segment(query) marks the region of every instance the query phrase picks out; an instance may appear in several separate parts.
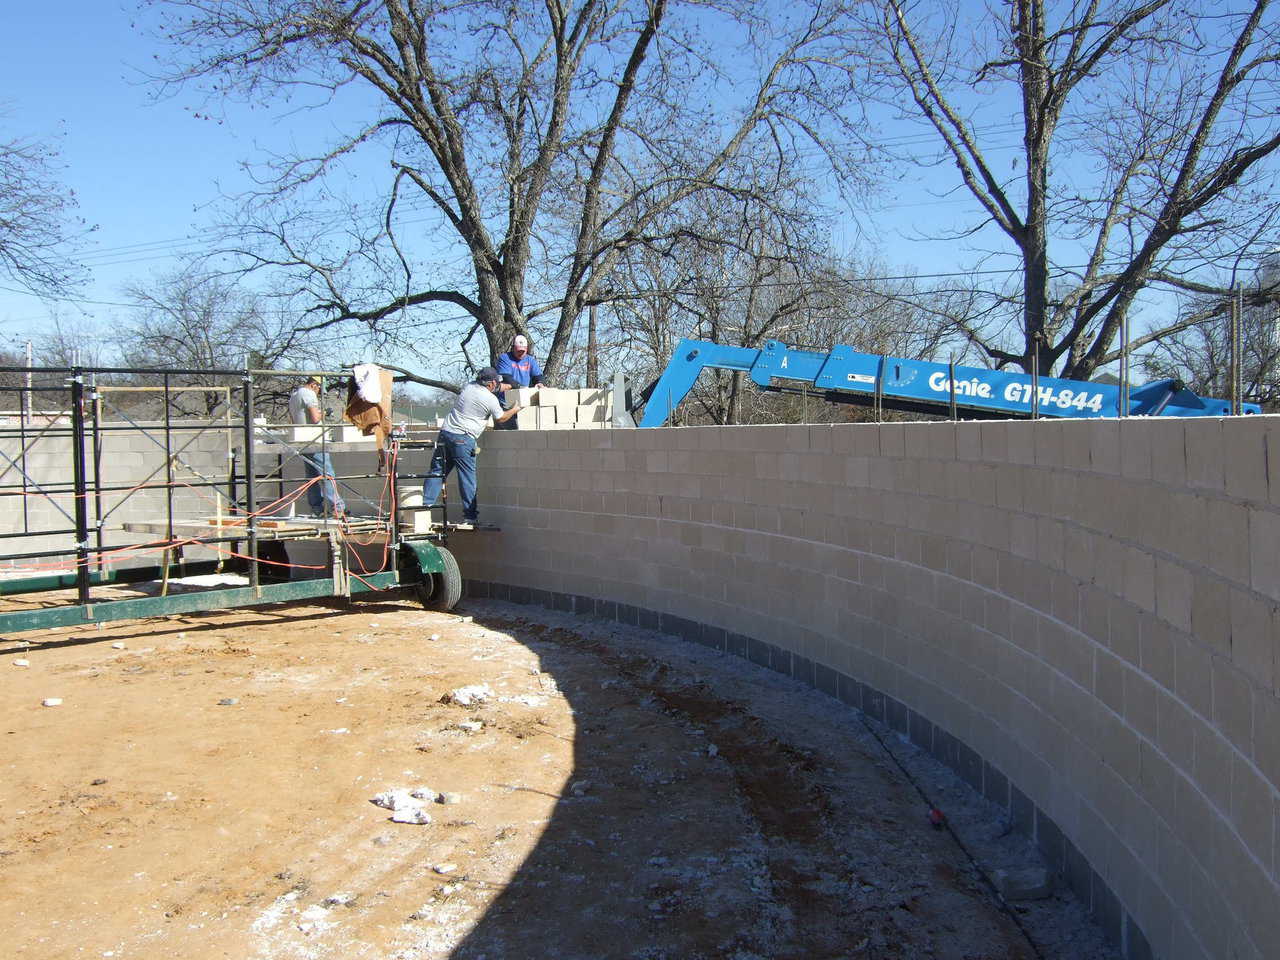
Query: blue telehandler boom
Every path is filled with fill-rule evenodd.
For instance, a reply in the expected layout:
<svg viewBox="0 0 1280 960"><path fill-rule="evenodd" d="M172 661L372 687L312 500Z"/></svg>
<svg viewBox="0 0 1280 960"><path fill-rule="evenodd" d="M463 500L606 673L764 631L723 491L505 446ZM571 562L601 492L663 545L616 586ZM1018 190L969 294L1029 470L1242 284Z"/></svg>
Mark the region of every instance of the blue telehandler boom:
<svg viewBox="0 0 1280 960"><path fill-rule="evenodd" d="M946 415L949 411L961 419L992 419L1033 417L1088 418L1127 416L1227 416L1232 412L1229 401L1198 397L1176 380L1159 380L1128 390L1126 410L1124 392L1119 386L863 353L839 344L826 353L795 349L772 339L757 349L684 339L648 397L640 427L661 427L690 391L702 369L711 368L745 372L762 389L784 392L821 391L826 400L899 410ZM1258 404L1241 404L1242 414L1261 414Z"/></svg>

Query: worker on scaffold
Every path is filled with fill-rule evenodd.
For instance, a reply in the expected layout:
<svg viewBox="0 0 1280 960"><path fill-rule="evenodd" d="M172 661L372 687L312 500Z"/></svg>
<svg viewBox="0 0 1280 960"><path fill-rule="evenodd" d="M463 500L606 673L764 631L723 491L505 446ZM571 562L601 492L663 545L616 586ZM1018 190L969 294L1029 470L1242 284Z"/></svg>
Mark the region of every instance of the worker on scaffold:
<svg viewBox="0 0 1280 960"><path fill-rule="evenodd" d="M501 380L500 389L501 404L504 410L510 408L511 404L507 399L508 388L531 387L540 387L543 382L543 372L537 360L529 350L529 343L524 335L516 335L513 340L510 350L501 354L497 359L496 370ZM515 418L498 425L498 429L516 429Z"/></svg>
<svg viewBox="0 0 1280 960"><path fill-rule="evenodd" d="M476 381L463 386L456 402L442 423L430 467L423 486L423 506L434 507L450 471L456 468L463 509L463 522L459 527L473 529L479 528L477 496L476 441L485 428L490 417L499 425L516 416L522 406L516 403L504 412L497 397L500 382L498 372L490 366L479 371Z"/></svg>
<svg viewBox="0 0 1280 960"><path fill-rule="evenodd" d="M345 502L338 492L334 478L335 472L327 451L322 450L302 454L307 478L324 477L319 483L312 483L307 489L307 496L312 515L317 518L325 516L326 502L331 516L338 520L345 519ZM291 422L296 425L313 425L323 423L323 410L319 400L323 387L318 377L312 376L294 390L289 397L289 410Z"/></svg>

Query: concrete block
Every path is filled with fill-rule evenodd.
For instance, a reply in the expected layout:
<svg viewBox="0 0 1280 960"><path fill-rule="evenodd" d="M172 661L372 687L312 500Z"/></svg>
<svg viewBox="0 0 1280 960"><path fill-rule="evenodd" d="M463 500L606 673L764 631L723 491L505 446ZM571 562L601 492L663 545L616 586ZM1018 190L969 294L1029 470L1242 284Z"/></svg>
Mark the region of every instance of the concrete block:
<svg viewBox="0 0 1280 960"><path fill-rule="evenodd" d="M1183 566L1163 558L1155 558L1155 573L1156 614L1176 629L1186 632L1192 630L1192 603L1193 591L1192 578L1189 570Z"/></svg>
<svg viewBox="0 0 1280 960"><path fill-rule="evenodd" d="M1233 758L1231 777L1231 798L1230 815L1233 825L1251 854L1266 866L1269 872L1274 873L1272 821L1276 799L1275 789L1253 766L1246 758L1237 753Z"/></svg>
<svg viewBox="0 0 1280 960"><path fill-rule="evenodd" d="M1249 538L1249 581L1254 589L1273 599L1280 599L1280 513L1272 510L1251 508L1247 511Z"/></svg>
<svg viewBox="0 0 1280 960"><path fill-rule="evenodd" d="M1125 719L1139 734L1148 739L1154 741L1157 735L1157 712L1159 699L1165 695L1155 683L1143 674L1137 671L1130 670L1124 674L1124 691Z"/></svg>
<svg viewBox="0 0 1280 960"><path fill-rule="evenodd" d="M1176 694L1194 711L1204 718L1211 718L1213 713L1212 663L1216 658L1194 638L1174 636Z"/></svg>
<svg viewBox="0 0 1280 960"><path fill-rule="evenodd" d="M1280 505L1280 418L1274 417L1268 417L1260 420L1260 426L1266 435L1267 474L1269 489L1269 500L1274 505Z"/></svg>
<svg viewBox="0 0 1280 960"><path fill-rule="evenodd" d="M1009 902L1046 899L1053 893L1053 877L1043 866L1017 869L997 869L994 873L993 880L1002 897Z"/></svg>
<svg viewBox="0 0 1280 960"><path fill-rule="evenodd" d="M1138 611L1134 606L1119 598L1108 598L1108 623L1107 646L1117 656L1129 663L1137 665L1140 659L1140 631Z"/></svg>
<svg viewBox="0 0 1280 960"><path fill-rule="evenodd" d="M1225 454L1222 421L1217 418L1188 418L1182 425L1185 442L1185 459L1187 475L1187 486L1216 493L1225 492Z"/></svg>
<svg viewBox="0 0 1280 960"><path fill-rule="evenodd" d="M1089 467L1097 473L1115 475L1121 474L1121 451L1120 420L1104 420L1089 422Z"/></svg>
<svg viewBox="0 0 1280 960"><path fill-rule="evenodd" d="M1152 421L1129 419L1118 420L1121 455L1121 474L1128 478L1139 480L1150 480L1152 476L1152 456L1153 434L1147 429Z"/></svg>
<svg viewBox="0 0 1280 960"><path fill-rule="evenodd" d="M1175 767L1181 771L1190 772L1196 755L1196 729L1199 723L1190 710L1178 701L1163 695L1156 703L1156 744Z"/></svg>
<svg viewBox="0 0 1280 960"><path fill-rule="evenodd" d="M1277 621L1277 609L1274 603L1248 591L1233 589L1231 593L1231 660L1255 684L1270 692L1275 686L1277 646L1280 640L1276 633L1280 626Z"/></svg>
<svg viewBox="0 0 1280 960"><path fill-rule="evenodd" d="M1229 811L1232 757L1234 752L1229 741L1216 730L1206 724L1195 722L1194 758L1192 772L1197 785L1212 806L1217 808L1216 812L1196 813L1197 817L1211 820ZM1188 838L1200 838L1201 842L1209 835L1209 826L1205 823L1195 823L1198 832L1181 834ZM1181 798L1179 804L1179 818L1183 815Z"/></svg>
<svg viewBox="0 0 1280 960"><path fill-rule="evenodd" d="M1265 503L1268 499L1267 454L1267 431L1252 418L1227 418L1222 421L1223 459L1226 493L1230 496Z"/></svg>
<svg viewBox="0 0 1280 960"><path fill-rule="evenodd" d="M1124 680L1126 673L1132 671L1119 658L1104 650L1095 648L1093 670L1093 691L1098 700L1118 716L1124 716Z"/></svg>
<svg viewBox="0 0 1280 960"><path fill-rule="evenodd" d="M574 420L576 423L583 424L603 423L608 420L608 414L606 410L603 406L589 406L579 405L574 408Z"/></svg>
<svg viewBox="0 0 1280 960"><path fill-rule="evenodd" d="M1251 552L1249 536L1249 510L1242 505L1219 499L1208 499L1207 504L1207 519L1208 566L1226 578L1239 582L1249 582Z"/></svg>
<svg viewBox="0 0 1280 960"><path fill-rule="evenodd" d="M1210 651L1223 655L1229 655L1231 631L1231 587L1216 578L1202 575L1193 576L1191 594L1191 629L1196 639Z"/></svg>
<svg viewBox="0 0 1280 960"><path fill-rule="evenodd" d="M1153 418L1140 421L1150 438L1151 450L1151 479L1157 483L1173 487L1182 487L1188 485L1187 446L1185 424L1180 418Z"/></svg>
<svg viewBox="0 0 1280 960"><path fill-rule="evenodd" d="M955 424L956 457L961 460L977 460L982 458L981 425L977 422L959 422Z"/></svg>
<svg viewBox="0 0 1280 960"><path fill-rule="evenodd" d="M1254 744L1253 759L1265 777L1280 790L1280 697L1260 691L1253 699L1253 714Z"/></svg>
<svg viewBox="0 0 1280 960"><path fill-rule="evenodd" d="M503 393L509 405L519 404L520 406L528 407L536 403L538 395L542 390L529 387L510 387Z"/></svg>
<svg viewBox="0 0 1280 960"><path fill-rule="evenodd" d="M1156 608L1155 595L1155 560L1149 553L1138 547L1124 547L1123 581L1125 598L1141 609L1154 612Z"/></svg>
<svg viewBox="0 0 1280 960"><path fill-rule="evenodd" d="M880 439L880 455L884 457L905 457L905 424L886 423L879 427Z"/></svg>
<svg viewBox="0 0 1280 960"><path fill-rule="evenodd" d="M1140 668L1160 686L1170 691L1176 689L1176 665L1174 635L1170 627L1154 615L1146 613L1139 618L1140 628Z"/></svg>
<svg viewBox="0 0 1280 960"><path fill-rule="evenodd" d="M542 406L552 406L559 405L574 406L578 405L578 391L544 386L540 386L533 396L537 405Z"/></svg>
<svg viewBox="0 0 1280 960"><path fill-rule="evenodd" d="M1249 677L1226 658L1214 657L1211 668L1213 707L1213 723L1226 737L1246 752L1252 752L1252 692Z"/></svg>

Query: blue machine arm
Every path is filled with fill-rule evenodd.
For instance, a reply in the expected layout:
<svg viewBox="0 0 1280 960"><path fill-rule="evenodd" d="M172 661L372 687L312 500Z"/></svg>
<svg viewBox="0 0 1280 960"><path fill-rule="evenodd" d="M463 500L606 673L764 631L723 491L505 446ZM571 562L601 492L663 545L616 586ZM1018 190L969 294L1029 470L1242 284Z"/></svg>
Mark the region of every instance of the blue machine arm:
<svg viewBox="0 0 1280 960"><path fill-rule="evenodd" d="M886 408L929 409L945 412L953 402L969 416L1030 416L1034 411L1043 417L1088 418L1117 416L1121 413L1122 392L1119 386L1009 372L862 353L842 344L825 353L793 349L778 341L767 341L760 350L682 339L667 367L651 392L640 427L661 427L692 388L703 368L744 371L763 389L787 390L793 382L830 392L832 398L872 403L875 398ZM1229 416L1230 402L1199 397L1174 380L1159 380L1129 391L1127 416ZM1248 415L1262 412L1258 404L1242 404L1242 411Z"/></svg>

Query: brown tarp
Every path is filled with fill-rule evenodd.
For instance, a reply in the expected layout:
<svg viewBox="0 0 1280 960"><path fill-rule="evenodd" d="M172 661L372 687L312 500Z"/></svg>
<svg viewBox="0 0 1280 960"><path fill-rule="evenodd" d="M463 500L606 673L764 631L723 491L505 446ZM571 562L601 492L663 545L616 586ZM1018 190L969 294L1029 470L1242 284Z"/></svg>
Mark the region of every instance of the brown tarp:
<svg viewBox="0 0 1280 960"><path fill-rule="evenodd" d="M344 418L360 429L364 435L376 434L379 452L383 449L393 426L392 417L392 396L393 376L390 371L379 369L379 378L382 398L379 404L370 403L359 396L354 376L349 380L347 402L344 412Z"/></svg>

